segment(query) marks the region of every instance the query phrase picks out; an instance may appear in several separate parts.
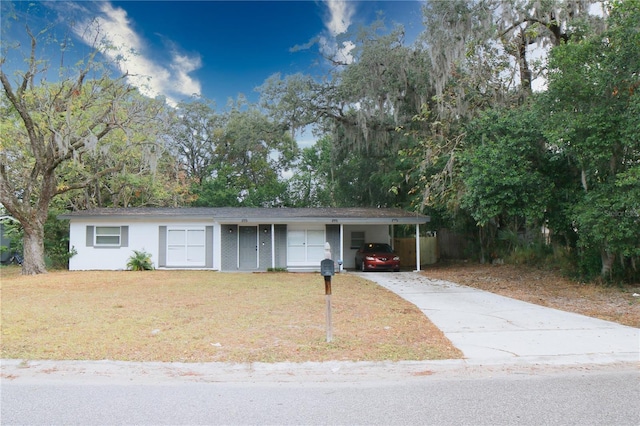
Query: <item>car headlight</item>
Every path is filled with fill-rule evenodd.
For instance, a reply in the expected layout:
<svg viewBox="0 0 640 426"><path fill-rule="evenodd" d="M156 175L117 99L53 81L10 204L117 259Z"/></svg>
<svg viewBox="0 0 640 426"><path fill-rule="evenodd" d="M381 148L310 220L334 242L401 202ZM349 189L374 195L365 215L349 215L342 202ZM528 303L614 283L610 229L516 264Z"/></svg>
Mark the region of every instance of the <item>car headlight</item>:
<svg viewBox="0 0 640 426"><path fill-rule="evenodd" d="M375 257L371 256L365 256L365 259L371 261L375 260Z"/></svg>
<svg viewBox="0 0 640 426"><path fill-rule="evenodd" d="M400 259L400 257L398 256L396 256L392 259L395 261L399 261Z"/></svg>

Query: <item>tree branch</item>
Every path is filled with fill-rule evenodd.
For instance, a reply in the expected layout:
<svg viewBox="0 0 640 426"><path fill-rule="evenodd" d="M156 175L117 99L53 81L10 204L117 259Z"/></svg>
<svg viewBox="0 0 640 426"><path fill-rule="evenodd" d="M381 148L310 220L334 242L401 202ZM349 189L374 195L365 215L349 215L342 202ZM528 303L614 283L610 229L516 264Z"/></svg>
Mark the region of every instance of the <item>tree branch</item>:
<svg viewBox="0 0 640 426"><path fill-rule="evenodd" d="M107 175L121 170L121 166L115 166L110 168L104 169L85 180L71 185L59 186L56 188L55 195L62 194L74 190L83 189L89 186L92 182L97 180Z"/></svg>

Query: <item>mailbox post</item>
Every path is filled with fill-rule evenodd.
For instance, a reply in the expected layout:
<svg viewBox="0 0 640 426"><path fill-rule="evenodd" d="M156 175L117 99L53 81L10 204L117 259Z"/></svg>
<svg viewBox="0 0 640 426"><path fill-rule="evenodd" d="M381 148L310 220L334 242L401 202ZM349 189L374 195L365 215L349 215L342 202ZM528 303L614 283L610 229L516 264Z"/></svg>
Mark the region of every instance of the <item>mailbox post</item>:
<svg viewBox="0 0 640 426"><path fill-rule="evenodd" d="M325 246L325 255L327 258L321 261L320 270L322 276L323 276L325 285L326 311L326 342L332 342L332 331L331 308L331 279L335 272L335 264L333 260L329 258L330 256L330 251L327 246L330 244L326 243Z"/></svg>
<svg viewBox="0 0 640 426"><path fill-rule="evenodd" d="M321 263L321 274L324 278L325 284L325 295L331 295L331 278L335 272L335 265L333 260L329 259L324 259Z"/></svg>

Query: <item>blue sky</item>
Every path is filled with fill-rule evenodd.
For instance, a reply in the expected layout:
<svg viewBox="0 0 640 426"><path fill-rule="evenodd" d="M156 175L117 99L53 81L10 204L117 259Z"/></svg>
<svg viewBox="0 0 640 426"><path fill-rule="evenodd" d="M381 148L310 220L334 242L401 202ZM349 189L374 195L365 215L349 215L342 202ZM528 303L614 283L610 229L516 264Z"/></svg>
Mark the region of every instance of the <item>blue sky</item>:
<svg viewBox="0 0 640 426"><path fill-rule="evenodd" d="M347 30L370 24L382 12L388 27L395 23L403 23L409 38L414 38L422 29L421 2L417 1L110 1L44 2L22 1L15 3L16 12L34 29L50 24L58 35L67 32L73 36L75 49L86 52L98 25L102 34L127 58L123 66L128 72L140 76L129 80L149 96L164 95L170 104L187 98L194 93L215 101L218 107L224 108L229 98L235 99L241 92L251 101L256 101L258 94L253 90L271 75L278 72L284 75L299 72L314 74L323 72L327 64L321 59L321 49L349 61L348 44L336 46L335 37ZM28 49L22 24L15 24L4 33L2 38L14 38ZM59 54L59 47L54 43L45 46L52 58ZM320 41L305 50L291 51L293 47L307 44L312 40ZM2 0L2 9L5 14L7 2Z"/></svg>

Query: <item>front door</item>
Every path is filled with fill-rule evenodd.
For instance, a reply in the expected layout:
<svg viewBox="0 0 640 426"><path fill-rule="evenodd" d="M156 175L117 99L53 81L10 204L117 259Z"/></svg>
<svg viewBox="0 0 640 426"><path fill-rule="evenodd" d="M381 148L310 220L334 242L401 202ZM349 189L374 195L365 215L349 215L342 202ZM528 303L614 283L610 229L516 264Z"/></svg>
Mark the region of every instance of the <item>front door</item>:
<svg viewBox="0 0 640 426"><path fill-rule="evenodd" d="M258 253L257 226L239 226L239 270L249 270L258 269Z"/></svg>

